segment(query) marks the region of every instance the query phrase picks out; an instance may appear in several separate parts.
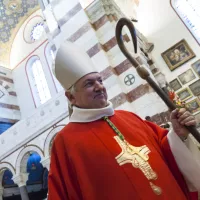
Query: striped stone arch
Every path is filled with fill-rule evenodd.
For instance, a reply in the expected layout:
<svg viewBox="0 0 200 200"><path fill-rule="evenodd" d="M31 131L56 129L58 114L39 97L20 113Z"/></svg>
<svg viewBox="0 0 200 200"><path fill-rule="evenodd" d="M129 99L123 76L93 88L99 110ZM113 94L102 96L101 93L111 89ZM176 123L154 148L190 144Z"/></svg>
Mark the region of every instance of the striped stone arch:
<svg viewBox="0 0 200 200"><path fill-rule="evenodd" d="M58 132L64 128L66 126L64 125L59 125L55 127L50 131L50 132L47 137L44 144L44 153L45 157L49 157L50 155L50 153L52 145L53 140Z"/></svg>
<svg viewBox="0 0 200 200"><path fill-rule="evenodd" d="M13 165L7 162L1 162L0 165L0 190L2 187L2 181L4 173L4 171L9 170L12 172L13 176L17 173L16 172L13 166L11 166Z"/></svg>
<svg viewBox="0 0 200 200"><path fill-rule="evenodd" d="M42 159L44 158L44 154L42 150L38 146L34 145L29 145L27 146L23 149L22 149L17 158L15 167L16 169L16 174L25 173L26 173L27 163L28 159L30 155L30 153L37 153L41 158Z"/></svg>
<svg viewBox="0 0 200 200"><path fill-rule="evenodd" d="M0 173L4 171L4 170L8 170L7 169L11 171L13 175L16 173L15 169L12 164L11 164L7 162L1 162L0 165Z"/></svg>

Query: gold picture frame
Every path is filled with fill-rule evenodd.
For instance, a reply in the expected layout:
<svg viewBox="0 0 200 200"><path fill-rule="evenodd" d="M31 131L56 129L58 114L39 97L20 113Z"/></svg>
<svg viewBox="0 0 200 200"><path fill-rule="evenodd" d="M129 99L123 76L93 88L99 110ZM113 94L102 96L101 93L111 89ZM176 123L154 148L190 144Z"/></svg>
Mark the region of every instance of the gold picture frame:
<svg viewBox="0 0 200 200"><path fill-rule="evenodd" d="M161 54L166 63L171 71L172 71L182 65L196 56L192 50L189 46L185 39L183 39L177 43Z"/></svg>
<svg viewBox="0 0 200 200"><path fill-rule="evenodd" d="M200 78L200 59L198 60L194 63L191 65L193 69Z"/></svg>
<svg viewBox="0 0 200 200"><path fill-rule="evenodd" d="M186 104L186 108L193 114L198 112L199 110L200 112L200 100L199 102L198 98L195 99L187 103Z"/></svg>
<svg viewBox="0 0 200 200"><path fill-rule="evenodd" d="M171 88L175 91L179 90L182 86L181 85L178 79L177 78L169 82L170 88Z"/></svg>
<svg viewBox="0 0 200 200"><path fill-rule="evenodd" d="M199 96L200 94L200 79L198 79L198 80L189 85L189 87L194 96Z"/></svg>
<svg viewBox="0 0 200 200"><path fill-rule="evenodd" d="M177 94L182 101L185 101L189 99L193 96L190 90L188 89L190 88L185 88L181 90L182 91L177 92Z"/></svg>
<svg viewBox="0 0 200 200"><path fill-rule="evenodd" d="M193 71L191 70L193 69L189 69L187 70L178 76L179 80L180 81L182 85L184 85L190 82L196 78L196 77Z"/></svg>

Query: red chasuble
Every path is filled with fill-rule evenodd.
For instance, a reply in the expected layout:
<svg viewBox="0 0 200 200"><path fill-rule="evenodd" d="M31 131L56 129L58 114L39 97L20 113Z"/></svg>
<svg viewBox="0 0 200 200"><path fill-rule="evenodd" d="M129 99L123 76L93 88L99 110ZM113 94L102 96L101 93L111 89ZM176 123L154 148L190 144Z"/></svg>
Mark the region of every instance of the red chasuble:
<svg viewBox="0 0 200 200"><path fill-rule="evenodd" d="M192 199L190 195L185 182L177 166L169 146L167 138L167 131L150 122L144 121L132 113L124 111L115 111L115 114L109 118L124 136L126 140L138 153L129 152L124 144L107 122L101 119L93 122L85 123L69 123L56 137L52 148L50 172L49 173L49 193L48 200L133 200L181 200ZM145 158L148 158L145 162Z"/></svg>

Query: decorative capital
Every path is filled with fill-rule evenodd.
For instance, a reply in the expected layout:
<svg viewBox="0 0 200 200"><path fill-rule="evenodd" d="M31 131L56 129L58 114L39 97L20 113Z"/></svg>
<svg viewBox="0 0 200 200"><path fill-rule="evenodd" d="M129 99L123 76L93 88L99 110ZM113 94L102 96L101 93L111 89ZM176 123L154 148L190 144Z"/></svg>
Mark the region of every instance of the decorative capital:
<svg viewBox="0 0 200 200"><path fill-rule="evenodd" d="M107 16L111 15L116 16L121 16L121 12L119 8L116 5L114 1L110 0L109 1L105 0L96 0L88 6L85 10L85 11L89 18L92 24L98 20L103 16L105 15Z"/></svg>
<svg viewBox="0 0 200 200"><path fill-rule="evenodd" d="M14 183L16 183L18 186L19 187L25 186L28 179L28 175L30 174L26 173L20 173L20 174L13 176L12 181L13 179Z"/></svg>

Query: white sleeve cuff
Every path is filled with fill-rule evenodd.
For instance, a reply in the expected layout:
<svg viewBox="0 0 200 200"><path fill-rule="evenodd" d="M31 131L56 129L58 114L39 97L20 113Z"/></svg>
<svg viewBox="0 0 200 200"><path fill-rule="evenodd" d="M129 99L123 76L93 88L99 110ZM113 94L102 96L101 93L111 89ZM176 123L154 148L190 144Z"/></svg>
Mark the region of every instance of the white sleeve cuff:
<svg viewBox="0 0 200 200"><path fill-rule="evenodd" d="M185 145L174 131L173 129L171 130L170 130L167 136L168 141L173 155L179 168L179 169L187 181L198 191L200 191L200 163L196 160L191 152Z"/></svg>

